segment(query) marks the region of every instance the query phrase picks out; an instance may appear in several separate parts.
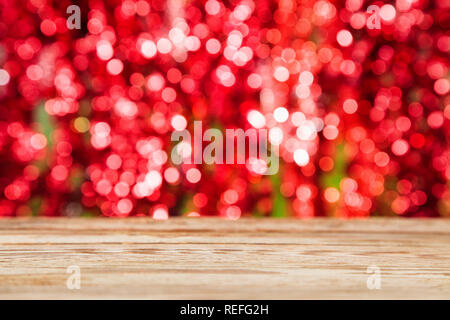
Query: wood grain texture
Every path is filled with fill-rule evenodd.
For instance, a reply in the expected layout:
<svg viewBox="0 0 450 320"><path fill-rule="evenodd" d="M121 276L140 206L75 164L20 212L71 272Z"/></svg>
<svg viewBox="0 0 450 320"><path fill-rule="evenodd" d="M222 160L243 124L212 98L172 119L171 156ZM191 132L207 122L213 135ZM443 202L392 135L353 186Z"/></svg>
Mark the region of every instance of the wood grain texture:
<svg viewBox="0 0 450 320"><path fill-rule="evenodd" d="M245 219L230 221L212 218L198 219L177 218L166 221L156 221L144 218L128 219L87 219L67 218L49 219L38 218L34 219L0 219L0 299L30 299L34 298L75 299L109 298L132 299L370 299L450 299L450 220L411 220L401 219L339 220ZM81 268L81 290L70 290L66 288L67 266L76 265ZM381 272L381 290L368 290L366 283L368 276L367 267L371 265L377 266Z"/></svg>

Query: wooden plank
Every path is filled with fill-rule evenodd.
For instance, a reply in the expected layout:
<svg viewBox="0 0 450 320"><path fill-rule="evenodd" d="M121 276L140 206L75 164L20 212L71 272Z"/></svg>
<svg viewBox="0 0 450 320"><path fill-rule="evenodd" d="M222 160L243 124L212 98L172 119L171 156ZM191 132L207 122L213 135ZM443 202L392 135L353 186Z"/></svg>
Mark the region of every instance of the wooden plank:
<svg viewBox="0 0 450 320"><path fill-rule="evenodd" d="M450 220L400 219L342 220L324 219L304 220L282 219L241 219L237 221L220 220L215 218L189 219L178 218L162 221L143 218L129 219L102 219L52 218L20 219L0 219L0 299L23 298L85 299L96 298L142 299L387 299L450 299ZM66 285L68 277L67 268L73 265L79 266L81 271L81 289L69 290ZM381 288L372 290L367 287L368 278L376 274L367 272L369 265L380 271Z"/></svg>

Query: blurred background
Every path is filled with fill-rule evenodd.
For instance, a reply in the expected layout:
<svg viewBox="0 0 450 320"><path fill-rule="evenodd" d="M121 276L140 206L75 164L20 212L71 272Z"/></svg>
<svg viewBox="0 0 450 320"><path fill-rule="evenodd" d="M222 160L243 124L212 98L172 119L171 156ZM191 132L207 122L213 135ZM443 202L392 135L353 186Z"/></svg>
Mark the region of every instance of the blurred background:
<svg viewBox="0 0 450 320"><path fill-rule="evenodd" d="M450 0L345 1L275 0L198 1L178 0L159 1L135 0L88 1L0 0L0 216L148 216L164 220L172 216L219 216L235 219L244 216L261 216L310 218L320 216L351 218L373 216L434 217L450 215L450 125L449 71L450 27ZM195 120L202 121L203 129L266 128L272 145L277 145L280 167L276 175L261 175L262 159L248 159L243 165L175 165L170 158L176 144L170 140L173 131L192 130ZM187 157L193 155L190 143L175 150Z"/></svg>

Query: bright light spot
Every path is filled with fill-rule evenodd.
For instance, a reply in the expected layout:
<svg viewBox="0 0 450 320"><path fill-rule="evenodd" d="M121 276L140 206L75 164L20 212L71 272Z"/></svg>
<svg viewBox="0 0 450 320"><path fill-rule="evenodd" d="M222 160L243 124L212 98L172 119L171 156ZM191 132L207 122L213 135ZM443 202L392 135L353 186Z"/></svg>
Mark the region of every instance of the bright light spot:
<svg viewBox="0 0 450 320"><path fill-rule="evenodd" d="M157 41L157 49L160 53L165 54L169 53L172 49L172 44L169 39L163 38L162 38Z"/></svg>
<svg viewBox="0 0 450 320"><path fill-rule="evenodd" d="M260 175L264 174L267 170L268 169L267 162L263 159L258 158L254 157L249 157L246 165L248 170L257 174L261 174Z"/></svg>
<svg viewBox="0 0 450 320"><path fill-rule="evenodd" d="M150 7L149 3L143 0L139 0L141 1L137 1L136 6L136 13L140 16L147 16L150 11Z"/></svg>
<svg viewBox="0 0 450 320"><path fill-rule="evenodd" d="M337 138L339 133L339 132L336 126L332 125L327 125L323 130L323 134L325 138L329 140L333 140Z"/></svg>
<svg viewBox="0 0 450 320"><path fill-rule="evenodd" d="M149 188L154 189L159 188L163 182L162 179L161 173L155 170L150 170L145 176L145 183Z"/></svg>
<svg viewBox="0 0 450 320"><path fill-rule="evenodd" d="M397 140L392 144L391 149L394 154L398 156L401 156L407 153L409 149L409 144L406 140L400 139L398 140Z"/></svg>
<svg viewBox="0 0 450 320"><path fill-rule="evenodd" d="M430 127L434 129L440 128L444 123L444 117L442 112L440 111L435 111L431 113L430 114L427 119L427 122Z"/></svg>
<svg viewBox="0 0 450 320"><path fill-rule="evenodd" d="M280 123L283 123L287 121L289 116L289 113L287 109L283 107L279 107L275 109L273 115L276 121Z"/></svg>
<svg viewBox="0 0 450 320"><path fill-rule="evenodd" d="M206 12L210 15L215 15L219 13L220 11L220 4L218 1L214 0L208 0L205 5L205 8Z"/></svg>
<svg viewBox="0 0 450 320"><path fill-rule="evenodd" d="M181 141L183 142L178 143L176 147L177 152L180 157L184 158L188 158L192 153L192 149L191 145L187 142L185 141Z"/></svg>
<svg viewBox="0 0 450 320"><path fill-rule="evenodd" d="M231 206L227 208L225 212L226 213L226 217L231 220L236 220L240 218L241 214L241 210L239 207L235 206Z"/></svg>
<svg viewBox="0 0 450 320"><path fill-rule="evenodd" d="M238 50L238 49L232 46L226 46L224 50L223 55L227 60L233 60L234 57Z"/></svg>
<svg viewBox="0 0 450 320"><path fill-rule="evenodd" d="M155 150L157 151L153 152L151 156L154 163L154 164L163 166L167 161L168 157L166 152L162 150Z"/></svg>
<svg viewBox="0 0 450 320"><path fill-rule="evenodd" d="M180 177L180 173L179 172L176 168L170 167L171 168L167 168L164 172L164 177L167 182L171 184L173 184L177 183Z"/></svg>
<svg viewBox="0 0 450 320"><path fill-rule="evenodd" d="M395 124L398 130L404 132L408 131L411 127L411 121L408 117L404 116L400 116L400 117L396 119Z"/></svg>
<svg viewBox="0 0 450 320"><path fill-rule="evenodd" d="M10 80L10 76L8 72L5 70L4 69L0 69L0 86L4 86L8 84Z"/></svg>
<svg viewBox="0 0 450 320"><path fill-rule="evenodd" d="M81 133L87 132L88 131L90 127L90 123L87 117L78 117L74 120L73 125L75 129L75 130Z"/></svg>
<svg viewBox="0 0 450 320"><path fill-rule="evenodd" d="M119 116L127 118L131 118L135 117L138 111L137 104L132 101L124 98L120 98L115 104L114 106L114 110Z"/></svg>
<svg viewBox="0 0 450 320"><path fill-rule="evenodd" d="M156 74L154 74L150 75L147 81L147 88L151 91L155 91L153 92L159 91L164 87L165 83L165 81L162 75L158 73Z"/></svg>
<svg viewBox="0 0 450 320"><path fill-rule="evenodd" d="M349 178L343 178L340 183L340 187L343 192L356 192L358 187L358 186L357 182L353 179Z"/></svg>
<svg viewBox="0 0 450 320"><path fill-rule="evenodd" d="M46 147L47 143L47 139L46 138L43 134L39 133L37 133L33 135L30 140L30 143L33 148L37 150L40 150Z"/></svg>
<svg viewBox="0 0 450 320"><path fill-rule="evenodd" d="M351 60L347 59L348 60L343 60L340 65L340 69L342 73L346 75L350 75L354 73L356 68L356 67L355 63Z"/></svg>
<svg viewBox="0 0 450 320"><path fill-rule="evenodd" d="M283 132L281 128L277 127L274 127L269 130L269 140L272 145L280 145L283 140Z"/></svg>
<svg viewBox="0 0 450 320"><path fill-rule="evenodd" d="M305 202L309 200L311 198L312 194L311 188L307 185L300 185L296 190L296 195L298 199Z"/></svg>
<svg viewBox="0 0 450 320"><path fill-rule="evenodd" d="M107 71L112 75L117 75L121 73L123 69L123 62L118 59L111 59L107 64Z"/></svg>
<svg viewBox="0 0 450 320"><path fill-rule="evenodd" d="M380 167L384 167L387 166L390 160L390 159L388 154L384 152L379 152L375 154L374 159L375 164Z"/></svg>
<svg viewBox="0 0 450 320"><path fill-rule="evenodd" d="M120 156L116 154L112 154L107 158L106 163L107 167L113 170L117 170L121 167L122 163L122 160Z"/></svg>
<svg viewBox="0 0 450 320"><path fill-rule="evenodd" d="M317 135L316 128L314 122L310 121L311 120L306 120L297 128L296 133L297 137L301 140L306 141L311 141L315 139Z"/></svg>
<svg viewBox="0 0 450 320"><path fill-rule="evenodd" d="M331 112L327 114L324 119L325 123L325 124L329 125L338 126L340 121L339 117L336 113L332 112Z"/></svg>
<svg viewBox="0 0 450 320"><path fill-rule="evenodd" d="M404 196L399 196L401 197L397 197L392 203L391 207L393 211L397 214L404 214L409 208L410 204L410 200L408 197Z"/></svg>
<svg viewBox="0 0 450 320"><path fill-rule="evenodd" d="M189 51L197 51L200 47L201 43L198 37L194 36L188 36L184 42L184 44L185 48Z"/></svg>
<svg viewBox="0 0 450 320"><path fill-rule="evenodd" d="M358 108L358 103L353 99L346 99L343 104L343 108L344 112L348 114L352 114L356 112Z"/></svg>
<svg viewBox="0 0 450 320"><path fill-rule="evenodd" d="M327 202L334 203L338 201L340 196L340 193L336 188L332 187L328 187L330 188L326 188L324 192L324 197Z"/></svg>
<svg viewBox="0 0 450 320"><path fill-rule="evenodd" d="M196 168L191 168L187 170L186 175L187 180L191 183L196 183L200 181L201 177L201 172Z"/></svg>
<svg viewBox="0 0 450 320"><path fill-rule="evenodd" d="M308 86L304 86L300 84L301 85L297 85L295 91L296 94L299 99L305 99L309 97L311 92L309 87Z"/></svg>
<svg viewBox="0 0 450 320"><path fill-rule="evenodd" d="M51 174L52 178L58 181L64 181L67 179L68 175L68 170L65 166L61 165L57 165L52 169Z"/></svg>
<svg viewBox="0 0 450 320"><path fill-rule="evenodd" d="M253 56L253 51L248 47L244 47L233 53L232 59L233 63L238 66L244 66Z"/></svg>
<svg viewBox="0 0 450 320"><path fill-rule="evenodd" d="M27 68L26 73L26 74L30 80L37 81L43 78L44 73L43 69L38 65L31 65Z"/></svg>
<svg viewBox="0 0 450 320"><path fill-rule="evenodd" d="M110 59L113 56L114 52L114 51L111 45L108 41L104 40L100 40L97 44L96 48L97 54L97 55L100 59L105 61Z"/></svg>
<svg viewBox="0 0 450 320"><path fill-rule="evenodd" d="M166 87L166 89L165 87L161 93L161 96L164 101L168 103L170 103L176 100L177 95L176 90L170 87Z"/></svg>
<svg viewBox="0 0 450 320"><path fill-rule="evenodd" d="M167 220L168 218L168 211L166 207L165 206L161 206L157 208L153 211L153 219L158 220Z"/></svg>
<svg viewBox="0 0 450 320"><path fill-rule="evenodd" d="M174 115L171 120L171 124L173 128L177 131L180 131L184 130L187 126L187 121L185 117L181 115Z"/></svg>
<svg viewBox="0 0 450 320"><path fill-rule="evenodd" d="M119 197L125 197L129 194L130 190L130 186L125 182L121 181L117 183L114 188L114 193Z"/></svg>
<svg viewBox="0 0 450 320"><path fill-rule="evenodd" d="M337 40L339 44L343 47L347 47L351 45L353 41L353 37L351 33L347 30L342 30L337 33Z"/></svg>
<svg viewBox="0 0 450 320"><path fill-rule="evenodd" d="M250 16L251 12L251 8L247 5L239 5L234 9L233 13L234 17L238 20L243 21L247 20Z"/></svg>
<svg viewBox="0 0 450 320"><path fill-rule="evenodd" d="M313 74L309 71L304 71L300 74L299 79L299 83L305 86L309 86L313 83L314 79L314 78Z"/></svg>
<svg viewBox="0 0 450 320"><path fill-rule="evenodd" d="M179 28L175 27L170 30L168 35L169 35L170 40L175 44L177 45L182 44L186 37L183 31Z"/></svg>
<svg viewBox="0 0 450 320"><path fill-rule="evenodd" d="M382 6L379 13L381 18L383 20L388 22L394 20L396 15L396 11L394 7L395 6L389 5L391 4L387 4Z"/></svg>
<svg viewBox="0 0 450 320"><path fill-rule="evenodd" d="M95 188L98 194L99 193L101 195L106 195L112 190L112 186L110 181L106 179L102 179L96 184Z"/></svg>
<svg viewBox="0 0 450 320"><path fill-rule="evenodd" d="M155 137L156 138L142 139L137 141L136 145L136 149L139 153L141 155L145 158L150 159L151 156L153 152L162 148L162 144L161 140Z"/></svg>
<svg viewBox="0 0 450 320"><path fill-rule="evenodd" d="M355 29L362 29L366 24L366 18L365 14L361 12L357 12L352 15L350 19L350 25Z"/></svg>
<svg viewBox="0 0 450 320"><path fill-rule="evenodd" d="M247 119L250 124L254 127L258 129L264 127L266 123L266 121L264 115L260 112L256 110L251 110L247 115Z"/></svg>
<svg viewBox="0 0 450 320"><path fill-rule="evenodd" d="M141 52L144 57L149 59L154 57L156 55L157 51L157 50L156 46L154 42L150 40L146 40L142 43L141 48Z"/></svg>
<svg viewBox="0 0 450 320"><path fill-rule="evenodd" d="M233 30L228 36L227 41L227 45L235 48L239 48L241 46L243 38L242 33L236 30Z"/></svg>
<svg viewBox="0 0 450 320"><path fill-rule="evenodd" d="M274 74L275 79L281 82L284 82L288 80L289 78L289 70L286 68L282 66L279 66L275 68L274 72L273 76Z"/></svg>
<svg viewBox="0 0 450 320"><path fill-rule="evenodd" d="M228 189L230 190L225 191L223 195L224 202L228 204L233 204L237 202L239 198L239 197L238 193L234 190L232 189Z"/></svg>
<svg viewBox="0 0 450 320"><path fill-rule="evenodd" d="M296 163L298 165L302 167L307 165L308 164L310 159L309 155L306 150L302 149L298 149L294 151L294 160Z"/></svg>
<svg viewBox="0 0 450 320"><path fill-rule="evenodd" d="M449 92L450 88L450 81L444 78L440 79L438 79L434 84L434 91L440 95L445 95Z"/></svg>
<svg viewBox="0 0 450 320"><path fill-rule="evenodd" d="M235 83L236 79L234 75L229 67L225 65L220 65L216 70L216 75L220 81L223 86L229 87L233 86Z"/></svg>
<svg viewBox="0 0 450 320"><path fill-rule="evenodd" d="M221 44L217 39L211 38L213 39L209 39L206 43L206 47L207 51L211 54L217 54L221 49Z"/></svg>
<svg viewBox="0 0 450 320"><path fill-rule="evenodd" d="M292 124L298 127L299 126L304 122L306 118L304 114L305 113L299 112L293 112L291 116L291 120Z"/></svg>
<svg viewBox="0 0 450 320"><path fill-rule="evenodd" d="M261 87L262 83L262 79L260 75L255 73L251 73L247 79L247 83L251 89L257 89Z"/></svg>
<svg viewBox="0 0 450 320"><path fill-rule="evenodd" d="M133 203L128 199L122 199L118 201L117 206L117 210L122 214L129 214L133 208Z"/></svg>

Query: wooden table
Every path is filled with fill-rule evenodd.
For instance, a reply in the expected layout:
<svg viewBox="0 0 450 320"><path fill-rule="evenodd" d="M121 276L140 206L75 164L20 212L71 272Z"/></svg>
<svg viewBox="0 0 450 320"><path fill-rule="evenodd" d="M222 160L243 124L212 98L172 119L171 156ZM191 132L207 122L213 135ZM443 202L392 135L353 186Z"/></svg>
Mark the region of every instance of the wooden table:
<svg viewBox="0 0 450 320"><path fill-rule="evenodd" d="M27 298L77 299L85 298L154 299L383 299L450 298L450 220L373 219L369 220L340 220L244 219L233 221L210 218L177 218L165 221L156 221L144 218L128 219L90 219L64 218L50 219L37 218L33 219L0 219L0 299ZM67 273L68 266L79 266L81 274L81 289L67 289L67 280L72 274Z"/></svg>

